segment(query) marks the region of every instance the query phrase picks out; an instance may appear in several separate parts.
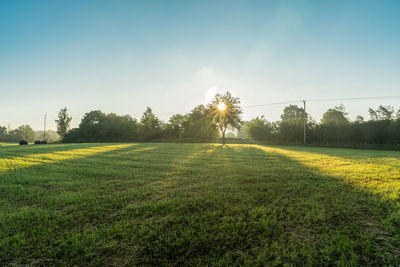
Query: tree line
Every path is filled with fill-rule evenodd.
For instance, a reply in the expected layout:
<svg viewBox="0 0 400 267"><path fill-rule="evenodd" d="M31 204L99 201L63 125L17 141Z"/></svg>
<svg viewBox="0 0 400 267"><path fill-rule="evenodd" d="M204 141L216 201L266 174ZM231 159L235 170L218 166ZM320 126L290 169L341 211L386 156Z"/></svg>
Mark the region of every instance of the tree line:
<svg viewBox="0 0 400 267"><path fill-rule="evenodd" d="M305 113L303 108L293 105L291 105L284 108L280 121L276 122L269 122L262 116L246 122L244 126L247 136L257 141L273 143L299 143L303 142L304 128L304 118L306 118L306 134L308 143L321 144L328 144L371 145L371 144L386 145L396 145L400 144L400 108L396 113L394 108L390 106L380 106L375 110L369 107L369 119L365 120L362 116L357 116L355 120L351 121L343 105L330 108L324 113L320 122L318 123Z"/></svg>
<svg viewBox="0 0 400 267"><path fill-rule="evenodd" d="M241 121L242 111L239 98L234 97L228 92L224 94L217 94L211 103L204 105L198 105L186 114L175 114L166 122L161 121L153 112L151 108L146 109L139 120L128 115L106 114L99 110L91 111L85 114L77 128L70 129L71 118L68 114L67 108L61 109L56 120L57 132L47 131L46 135L55 139L59 136L61 142L123 142L165 140L184 140L208 141L221 136L224 143L226 137L249 138L258 142L269 143L290 144L303 143L304 123L306 120L306 127L307 143L330 145L336 144L367 145L371 144L386 145L400 145L400 109L396 111L392 106L379 106L376 110L369 108L369 117L366 121L362 116L357 116L355 120L350 120L343 105L330 108L323 114L321 121L317 122L306 113L303 108L296 105L289 105L284 108L279 121L273 122L268 121L264 116L257 117L249 121ZM16 129L12 130L0 126L0 141L15 142L22 140L31 141L41 139L43 131L35 131L28 125L23 125Z"/></svg>
<svg viewBox="0 0 400 267"><path fill-rule="evenodd" d="M216 138L221 135L224 144L227 130L235 131L240 129L242 122L240 116L242 112L240 105L240 100L228 92L224 94L217 94L212 102L207 105L199 105L186 114L176 114L171 117L168 122L163 122L153 113L152 109L148 107L138 121L127 114L122 116L112 113L106 114L99 110L92 111L85 114L80 122L79 127L71 130L68 129L71 119L67 114L66 108L61 110L57 122L57 130L61 137L63 142L122 142L139 141L189 139L195 139L200 140Z"/></svg>
<svg viewBox="0 0 400 267"><path fill-rule="evenodd" d="M35 140L42 140L45 135L45 140L52 141L57 141L59 140L59 136L57 132L53 130L47 130L44 136L44 130L42 130L36 131L32 129L30 125L21 125L21 126L15 129L11 129L8 127L0 126L0 142L18 142L21 140L25 140L29 142L33 142Z"/></svg>
<svg viewBox="0 0 400 267"><path fill-rule="evenodd" d="M316 122L303 108L296 105L289 105L284 108L280 120L276 122L270 122L263 116L255 118L249 121L243 121L239 118L242 112L239 100L228 93L224 95L216 95L215 99L207 106L199 105L187 114L176 114L171 117L168 122L164 123L155 116L150 108L145 111L139 122L129 116L119 116L113 113L105 114L100 111L93 111L85 114L78 128L72 130L62 138L64 142L129 141L137 141L189 139L208 140L219 137L225 138L227 129L237 132L234 136L231 131L227 137L249 138L258 142L291 144L302 143L304 136L304 120L306 120L307 143L331 145L336 144L369 145L367 144L392 145L400 144L400 109L396 112L392 106L379 106L376 110L369 108L370 119L366 120L358 115L355 120L351 121L343 105L330 108L324 113L320 122ZM227 109L222 111L217 108L223 102Z"/></svg>

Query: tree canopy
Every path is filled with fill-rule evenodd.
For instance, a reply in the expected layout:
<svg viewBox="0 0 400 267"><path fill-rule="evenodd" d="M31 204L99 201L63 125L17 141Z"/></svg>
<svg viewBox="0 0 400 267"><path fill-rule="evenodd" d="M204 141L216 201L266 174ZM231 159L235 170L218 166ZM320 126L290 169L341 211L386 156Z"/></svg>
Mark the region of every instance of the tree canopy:
<svg viewBox="0 0 400 267"><path fill-rule="evenodd" d="M242 110L240 106L240 100L228 92L224 94L217 94L213 100L207 105L198 105L186 114L175 114L166 122L161 121L149 106L144 112L139 121L129 115L107 114L99 110L94 110L84 114L78 128L68 130L71 120L66 108L61 109L56 121L62 142L125 142L158 140L201 141L215 141L217 137L221 136L224 144L226 136L230 138L236 137L241 138L250 138L260 142L289 144L302 143L304 131L304 117L306 117L307 142L318 144L396 145L400 144L400 109L396 110L391 106L381 106L369 109L370 118L366 120L359 115L354 120L350 120L343 105L331 107L324 113L320 122L315 122L300 106L290 105L283 108L280 121L270 122L263 116L259 116L249 121L243 122L241 118ZM17 142L24 139L30 142L43 136L43 131L35 131L28 125L22 125L14 130L9 127L0 126L0 141L7 142ZM56 140L59 136L54 132L48 132L47 136L52 135L52 140Z"/></svg>
<svg viewBox="0 0 400 267"><path fill-rule="evenodd" d="M57 132L60 137L63 138L70 128L70 124L72 119L72 117L68 116L66 107L65 107L59 111L58 116L58 120L55 120L57 128Z"/></svg>
<svg viewBox="0 0 400 267"><path fill-rule="evenodd" d="M146 111L143 114L140 121L140 136L142 140L151 140L158 139L162 137L162 123L153 112L151 108L147 107Z"/></svg>
<svg viewBox="0 0 400 267"><path fill-rule="evenodd" d="M343 105L340 106L337 106L333 108L328 109L323 115L321 122L322 125L334 125L338 126L347 124L350 121L346 118L347 114Z"/></svg>
<svg viewBox="0 0 400 267"><path fill-rule="evenodd" d="M208 139L216 137L218 135L218 131L215 124L209 116L209 110L203 105L198 105L190 112L185 116L185 120L182 123L183 130L182 137L187 138L191 138Z"/></svg>
<svg viewBox="0 0 400 267"><path fill-rule="evenodd" d="M226 92L225 94L217 94L214 99L208 106L209 112L209 116L212 116L212 121L216 124L222 135L222 141L225 145L225 135L227 129L234 130L240 130L242 122L241 118L242 110L240 106L240 99L232 96L230 92Z"/></svg>

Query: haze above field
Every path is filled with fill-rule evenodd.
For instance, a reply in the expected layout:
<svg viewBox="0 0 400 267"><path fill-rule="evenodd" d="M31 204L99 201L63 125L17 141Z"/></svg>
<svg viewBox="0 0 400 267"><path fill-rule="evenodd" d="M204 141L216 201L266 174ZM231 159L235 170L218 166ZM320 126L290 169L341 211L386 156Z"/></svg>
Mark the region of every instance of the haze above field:
<svg viewBox="0 0 400 267"><path fill-rule="evenodd" d="M159 117L165 120L175 113L186 113L196 105L208 102L215 93L227 88L246 105L286 101L298 99L398 95L400 80L398 73L400 66L400 4L394 1L340 2L322 3L318 1L248 1L135 1L0 1L0 125L11 124L11 129L25 123L41 130L45 112L48 117L49 128L55 129L54 121L60 108L67 106L73 118L72 127L76 127L84 113L95 109L138 117L149 105ZM380 104L400 107L398 99L344 102L351 118L358 114L367 116L368 107L376 108ZM270 120L278 120L284 106L244 109L244 120L263 114ZM311 103L308 108L312 117L318 120L325 110L341 102Z"/></svg>

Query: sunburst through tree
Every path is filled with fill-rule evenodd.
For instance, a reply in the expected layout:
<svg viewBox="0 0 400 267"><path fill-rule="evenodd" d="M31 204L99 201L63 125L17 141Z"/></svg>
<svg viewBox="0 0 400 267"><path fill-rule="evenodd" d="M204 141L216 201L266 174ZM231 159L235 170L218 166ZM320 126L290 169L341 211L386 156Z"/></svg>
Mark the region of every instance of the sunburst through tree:
<svg viewBox="0 0 400 267"><path fill-rule="evenodd" d="M234 130L240 130L242 122L241 118L242 110L240 106L240 99L232 96L230 92L226 92L225 94L219 94L215 95L214 99L208 106L209 111L209 115L217 126L221 132L222 136L222 143L225 144L225 135L227 129Z"/></svg>

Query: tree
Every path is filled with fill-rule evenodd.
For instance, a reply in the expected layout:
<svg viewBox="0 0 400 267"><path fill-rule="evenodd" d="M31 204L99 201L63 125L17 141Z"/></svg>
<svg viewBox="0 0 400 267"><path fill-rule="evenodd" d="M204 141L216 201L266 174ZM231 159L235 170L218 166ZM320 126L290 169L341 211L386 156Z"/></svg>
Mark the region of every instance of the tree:
<svg viewBox="0 0 400 267"><path fill-rule="evenodd" d="M350 133L349 132L347 127L349 126L349 121L347 117L346 117L348 113L345 110L344 106L340 105L333 108L328 109L323 115L321 120L320 131L319 133L324 141L329 142L345 142L347 138L346 134Z"/></svg>
<svg viewBox="0 0 400 267"><path fill-rule="evenodd" d="M299 107L296 105L290 105L285 107L281 116L281 118L282 122L286 122L296 124L303 124L304 120L304 109ZM306 114L306 117L308 117L308 114Z"/></svg>
<svg viewBox="0 0 400 267"><path fill-rule="evenodd" d="M84 141L82 138L82 133L81 133L79 128L74 128L70 130L61 140L62 143L80 143Z"/></svg>
<svg viewBox="0 0 400 267"><path fill-rule="evenodd" d="M106 117L106 114L105 114L99 110L94 110L84 114L80 124L79 125L79 135L82 140L82 141L91 142L98 142L102 141L104 137L103 132L104 121Z"/></svg>
<svg viewBox="0 0 400 267"><path fill-rule="evenodd" d="M383 106L381 105L377 108L379 109L374 110L371 108L369 108L370 119L374 121L381 120L392 120L395 114L395 111L393 107L391 106Z"/></svg>
<svg viewBox="0 0 400 267"><path fill-rule="evenodd" d="M186 119L186 116L179 114L175 114L170 118L168 123L165 126L165 137L170 138L179 138L182 136L183 130L183 124Z"/></svg>
<svg viewBox="0 0 400 267"><path fill-rule="evenodd" d="M295 142L300 142L303 140L304 128L304 115L308 122L308 114L304 110L304 109L299 107L295 105L290 105L285 107L281 116L282 121L279 125L280 134L280 138L284 141Z"/></svg>
<svg viewBox="0 0 400 267"><path fill-rule="evenodd" d="M10 134L15 136L20 140L25 140L29 142L34 141L35 135L35 133L33 129L28 125L23 125L12 131L11 130Z"/></svg>
<svg viewBox="0 0 400 267"><path fill-rule="evenodd" d="M127 115L120 116L114 113L110 113L105 116L101 126L102 134L102 141L110 142L127 141L133 141L137 140L138 136L138 125L136 119L133 119L131 116Z"/></svg>
<svg viewBox="0 0 400 267"><path fill-rule="evenodd" d="M181 137L186 138L209 139L218 136L218 131L215 124L209 116L209 112L207 108L203 105L198 105L189 113L185 115L185 119L182 123L183 132Z"/></svg>
<svg viewBox="0 0 400 267"><path fill-rule="evenodd" d="M146 111L143 114L141 118L140 124L141 132L141 138L144 140L150 140L157 139L162 137L162 123L152 111L150 107L147 107Z"/></svg>
<svg viewBox="0 0 400 267"><path fill-rule="evenodd" d="M391 106L384 106L380 105L376 111L380 120L392 120L395 112L393 107Z"/></svg>
<svg viewBox="0 0 400 267"><path fill-rule="evenodd" d="M348 113L345 112L345 109L343 105L328 109L323 115L321 122L322 125L333 125L340 126L348 124L349 120L346 117Z"/></svg>
<svg viewBox="0 0 400 267"><path fill-rule="evenodd" d="M0 142L3 141L7 141L8 135L7 137L8 133L7 128L2 126L0 126Z"/></svg>
<svg viewBox="0 0 400 267"><path fill-rule="evenodd" d="M94 110L96 111L91 111L85 114L81 121L79 125L79 135L82 141L93 142L99 142L103 140L104 140L104 121L106 118L106 114L105 114L99 110Z"/></svg>
<svg viewBox="0 0 400 267"><path fill-rule="evenodd" d="M246 125L246 132L249 137L254 140L261 141L272 141L273 137L274 129L274 125L266 120L263 116L250 120Z"/></svg>
<svg viewBox="0 0 400 267"><path fill-rule="evenodd" d="M7 128L2 126L0 126L0 137L6 135L7 133Z"/></svg>
<svg viewBox="0 0 400 267"><path fill-rule="evenodd" d="M369 111L370 119L370 120L374 121L378 120L378 115L376 111L371 108L369 108L368 113Z"/></svg>
<svg viewBox="0 0 400 267"><path fill-rule="evenodd" d="M86 113L82 119L79 128L70 130L62 139L62 142L118 142L125 141L125 142L138 140L138 125L137 120L128 115L121 116L114 113L106 114L98 110Z"/></svg>
<svg viewBox="0 0 400 267"><path fill-rule="evenodd" d="M209 115L222 133L222 143L225 144L225 134L227 129L233 130L240 130L242 122L241 118L242 110L240 106L240 102L239 98L233 97L229 91L224 94L217 94L212 102L208 106L209 111Z"/></svg>
<svg viewBox="0 0 400 267"><path fill-rule="evenodd" d="M364 121L364 117L360 115L357 115L355 121L357 123L363 123Z"/></svg>
<svg viewBox="0 0 400 267"><path fill-rule="evenodd" d="M249 122L247 121L243 121L240 130L237 131L237 133L236 137L239 138L247 138L249 137L247 133L247 126Z"/></svg>
<svg viewBox="0 0 400 267"><path fill-rule="evenodd" d="M55 120L55 121L57 125L57 132L61 138L63 138L70 128L70 124L72 119L72 117L68 116L66 107L65 107L59 111L58 116L58 120Z"/></svg>

